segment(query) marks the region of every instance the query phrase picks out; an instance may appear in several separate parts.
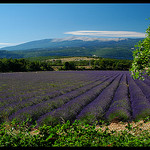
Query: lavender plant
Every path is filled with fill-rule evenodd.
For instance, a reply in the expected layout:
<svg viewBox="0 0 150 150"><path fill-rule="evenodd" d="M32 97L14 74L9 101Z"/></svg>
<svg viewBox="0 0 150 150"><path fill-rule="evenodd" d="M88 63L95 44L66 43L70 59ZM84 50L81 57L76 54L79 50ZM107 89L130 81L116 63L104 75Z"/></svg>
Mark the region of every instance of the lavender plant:
<svg viewBox="0 0 150 150"><path fill-rule="evenodd" d="M127 85L128 87L126 80L126 75L124 74L120 81L119 87L117 89L114 96L111 104L108 110L105 115L105 118L110 121L111 121L116 118L121 120L126 121L130 119L131 119L131 110L130 103L128 95L128 89Z"/></svg>
<svg viewBox="0 0 150 150"><path fill-rule="evenodd" d="M108 85L107 88L104 89L97 98L81 111L81 113L75 118L78 120L83 120L81 121L86 122L88 118L88 123L89 122L92 123L96 121L96 120L103 119L101 118L105 115L104 114L108 108L111 102L115 91L119 83L120 79L122 75L123 74L119 75L116 79L115 77L114 80L111 80ZM89 119L88 116L90 116L90 117Z"/></svg>
<svg viewBox="0 0 150 150"><path fill-rule="evenodd" d="M57 108L74 98L82 94L87 91L96 86L102 82L104 82L107 78L100 79L100 78L99 76L99 81L97 78L95 82L91 83L90 84L73 91L66 93L62 95L46 101L39 103L36 105L34 105L30 107L25 107L25 108L20 110L9 117L11 119L15 117L19 117L19 118L24 115L21 114L26 114L26 113L30 114L31 117L35 119L36 117L37 119L40 115L44 115L43 114L53 110L55 108Z"/></svg>
<svg viewBox="0 0 150 150"><path fill-rule="evenodd" d="M96 120L103 119L115 118L115 116L122 116L122 118L130 118L130 117L135 119L144 117L149 115L150 111L149 96L150 79L147 75L144 81L134 81L130 76L128 71L67 71L51 72L45 71L47 72L31 72L3 73L0 74L0 121L3 122L6 120L11 120L15 118L21 121L31 118L34 120L38 120L39 124L45 122L50 123L48 122L55 123L64 122L68 120L74 121L75 119L86 120L87 123L94 123ZM125 80L127 75L127 81Z"/></svg>
<svg viewBox="0 0 150 150"><path fill-rule="evenodd" d="M135 82L142 91L143 93L149 101L150 103L150 86L149 86L145 83L140 80L135 80Z"/></svg>
<svg viewBox="0 0 150 150"><path fill-rule="evenodd" d="M110 78L106 81L90 90L78 97L77 97L74 99L70 101L61 107L49 113L45 114L45 115L40 117L40 118L37 122L40 124L45 121L51 123L51 120L57 120L57 122L61 122L62 120L61 121L62 117L64 120L69 120L67 119L71 120L75 119L76 115L79 114L80 111L87 105L91 102L101 93L103 89L107 87L114 79L116 77L111 77L113 78Z"/></svg>
<svg viewBox="0 0 150 150"><path fill-rule="evenodd" d="M144 117L148 117L146 116L150 115L150 103L139 87L138 87L133 79L128 75L127 78L128 76L128 80L129 88L130 98L132 110L132 117L136 120L140 119Z"/></svg>

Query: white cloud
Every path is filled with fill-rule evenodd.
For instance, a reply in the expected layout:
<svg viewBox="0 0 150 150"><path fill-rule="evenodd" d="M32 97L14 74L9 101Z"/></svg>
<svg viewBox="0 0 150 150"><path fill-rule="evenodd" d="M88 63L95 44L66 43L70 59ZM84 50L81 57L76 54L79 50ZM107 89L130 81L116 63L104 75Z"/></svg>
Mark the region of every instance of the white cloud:
<svg viewBox="0 0 150 150"><path fill-rule="evenodd" d="M11 43L0 43L0 48L8 46L11 46L13 44Z"/></svg>
<svg viewBox="0 0 150 150"><path fill-rule="evenodd" d="M80 35L85 35L94 36L109 37L130 37L145 38L146 36L146 34L144 33L138 32L124 31L73 31L69 32L65 32L64 34Z"/></svg>
<svg viewBox="0 0 150 150"><path fill-rule="evenodd" d="M89 37L85 37L71 36L72 37L59 38L53 39L52 42L56 42L69 41L76 40L89 41L95 41L93 40L104 41L102 42L107 41L117 41L126 40L126 38L95 38L91 37L93 38Z"/></svg>
<svg viewBox="0 0 150 150"><path fill-rule="evenodd" d="M0 45L11 45L13 43L0 43Z"/></svg>
<svg viewBox="0 0 150 150"><path fill-rule="evenodd" d="M0 48L11 46L14 46L19 44L21 43L0 43Z"/></svg>

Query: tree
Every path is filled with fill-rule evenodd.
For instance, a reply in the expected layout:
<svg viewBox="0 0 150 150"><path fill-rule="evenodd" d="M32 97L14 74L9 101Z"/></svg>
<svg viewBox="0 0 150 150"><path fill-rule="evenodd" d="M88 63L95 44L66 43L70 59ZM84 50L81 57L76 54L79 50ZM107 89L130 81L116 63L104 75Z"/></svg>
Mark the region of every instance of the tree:
<svg viewBox="0 0 150 150"><path fill-rule="evenodd" d="M29 71L41 71L40 64L40 62L36 61L34 62L30 62L29 69L28 67Z"/></svg>
<svg viewBox="0 0 150 150"><path fill-rule="evenodd" d="M146 31L147 35L145 39L143 41L139 41L138 45L135 46L138 47L134 52L133 50L133 61L132 66L130 70L131 71L131 75L132 75L134 79L140 79L144 80L143 74L144 75L150 75L150 25Z"/></svg>
<svg viewBox="0 0 150 150"><path fill-rule="evenodd" d="M75 70L76 68L74 64L74 63L69 62L71 63L67 62L65 62L63 68L65 70Z"/></svg>
<svg viewBox="0 0 150 150"><path fill-rule="evenodd" d="M101 70L104 70L105 68L105 63L103 59L100 59L99 62L99 66Z"/></svg>

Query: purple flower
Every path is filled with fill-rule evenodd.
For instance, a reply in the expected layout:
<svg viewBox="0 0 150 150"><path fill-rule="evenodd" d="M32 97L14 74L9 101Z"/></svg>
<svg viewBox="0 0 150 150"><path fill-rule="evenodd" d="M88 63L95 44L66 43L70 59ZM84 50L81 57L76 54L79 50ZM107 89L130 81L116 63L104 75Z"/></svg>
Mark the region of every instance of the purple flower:
<svg viewBox="0 0 150 150"><path fill-rule="evenodd" d="M57 118L57 121L61 122L61 118L63 118L65 120L71 120L75 119L77 114L79 114L80 111L87 105L91 102L101 93L103 89L107 87L115 78L116 77L111 77L113 78L110 78L101 84L95 87L81 95L70 101L61 107L49 113L45 114L45 115L40 117L40 119L38 121L39 125L43 120L47 120L51 115L51 118ZM113 82L116 84L116 86L119 82L118 80ZM119 76L117 79L118 79L121 77ZM113 85L111 88L113 89ZM105 96L104 94L103 96Z"/></svg>
<svg viewBox="0 0 150 150"><path fill-rule="evenodd" d="M131 103L132 111L133 115L132 113L134 119L140 118L138 116L142 115L145 108L146 109L150 109L150 103L139 87L137 85L133 79L129 76L126 77L128 77L129 89ZM148 114L148 112L144 115L146 116L143 115L142 117L146 117L148 115L150 115L150 111Z"/></svg>

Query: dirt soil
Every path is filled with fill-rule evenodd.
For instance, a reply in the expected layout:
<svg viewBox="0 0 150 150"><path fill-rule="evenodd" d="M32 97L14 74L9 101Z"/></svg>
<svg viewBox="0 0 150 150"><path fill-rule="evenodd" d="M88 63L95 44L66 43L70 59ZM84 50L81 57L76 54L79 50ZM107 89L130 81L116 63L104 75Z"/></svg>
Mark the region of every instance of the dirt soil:
<svg viewBox="0 0 150 150"><path fill-rule="evenodd" d="M67 58L63 58L55 59L50 59L46 61L52 61L61 60L63 62L75 61L86 60L96 60L96 58L92 58L82 57L71 57Z"/></svg>
<svg viewBox="0 0 150 150"><path fill-rule="evenodd" d="M96 130L99 130L101 127L102 131L104 131L106 131L104 130L108 127L109 131L108 132L114 131L118 131L116 132L127 130L129 134L130 133L134 135L138 135L137 136L141 134L144 130L148 130L146 131L150 132L150 122L143 123L145 122L142 120L141 120L137 122L132 121L131 123L130 121L131 128L132 128L136 129L134 130L131 129L130 131L125 127L128 126L128 122L121 122L121 121L119 122L115 121L111 123L111 124L107 126L105 125L100 126L96 126Z"/></svg>

